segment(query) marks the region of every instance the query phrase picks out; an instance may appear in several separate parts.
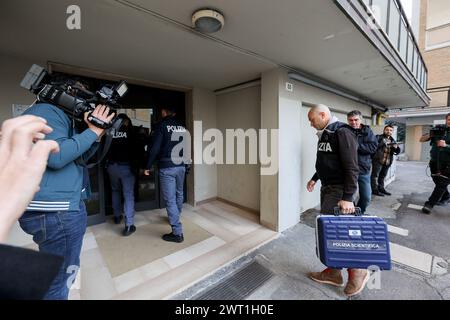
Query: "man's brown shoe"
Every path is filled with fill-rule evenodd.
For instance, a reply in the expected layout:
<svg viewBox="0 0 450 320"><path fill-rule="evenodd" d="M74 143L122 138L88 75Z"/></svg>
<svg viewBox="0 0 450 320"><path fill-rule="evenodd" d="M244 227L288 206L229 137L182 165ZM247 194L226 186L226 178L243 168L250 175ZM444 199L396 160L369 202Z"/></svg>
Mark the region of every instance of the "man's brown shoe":
<svg viewBox="0 0 450 320"><path fill-rule="evenodd" d="M348 282L344 290L344 293L349 297L356 295L363 291L364 288L370 277L370 274L368 270L362 269L348 269Z"/></svg>
<svg viewBox="0 0 450 320"><path fill-rule="evenodd" d="M342 277L341 270L337 269L334 269L328 268L321 272L313 272L309 273L309 277L313 280L320 283L329 284L335 286L341 287L345 284Z"/></svg>

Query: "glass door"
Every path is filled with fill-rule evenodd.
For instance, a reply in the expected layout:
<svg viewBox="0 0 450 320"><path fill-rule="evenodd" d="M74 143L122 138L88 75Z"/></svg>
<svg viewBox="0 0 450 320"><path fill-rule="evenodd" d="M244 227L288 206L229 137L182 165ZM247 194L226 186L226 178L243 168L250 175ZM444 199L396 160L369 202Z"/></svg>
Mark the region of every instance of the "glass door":
<svg viewBox="0 0 450 320"><path fill-rule="evenodd" d="M151 167L149 176L144 174L147 165L149 142L150 144L151 118L153 109L149 109L148 116L149 114L149 128L142 126L135 128L137 142L136 145L139 151L137 152L139 159L138 161L139 167L136 177L135 190L135 210L137 211L150 210L159 208L159 203L158 172L155 165Z"/></svg>
<svg viewBox="0 0 450 320"><path fill-rule="evenodd" d="M85 175L88 171L90 189L87 190L88 199L84 201L85 203L88 216L87 224L92 225L101 223L105 221L105 186L103 182L104 181L103 164L101 164L89 169L85 169ZM97 161L97 156L95 156L91 161Z"/></svg>

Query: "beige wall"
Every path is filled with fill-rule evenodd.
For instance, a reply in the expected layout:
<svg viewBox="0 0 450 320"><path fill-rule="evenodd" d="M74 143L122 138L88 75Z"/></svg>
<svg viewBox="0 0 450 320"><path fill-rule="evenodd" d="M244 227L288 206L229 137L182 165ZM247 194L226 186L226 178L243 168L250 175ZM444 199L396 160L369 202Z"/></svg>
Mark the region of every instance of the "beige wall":
<svg viewBox="0 0 450 320"><path fill-rule="evenodd" d="M450 42L448 26L444 23L450 23L450 17L448 14L450 11L450 1L446 0L430 0L430 7L429 0L421 0L421 25L419 44L421 50L428 70L428 88L450 87L450 43L444 47L426 51L426 45L428 41L443 42L447 37ZM431 104L432 107L442 107L447 105L447 90L445 89L441 92L431 94L432 99Z"/></svg>
<svg viewBox="0 0 450 320"><path fill-rule="evenodd" d="M21 81L33 63L39 64L44 67L46 63L33 61L25 60L3 55L0 55L0 68L1 72L0 77L0 122L2 122L6 119L12 117L12 104L19 104L28 105L34 102L35 96L25 89L19 86Z"/></svg>
<svg viewBox="0 0 450 320"><path fill-rule="evenodd" d="M217 119L218 129L221 130L224 136L226 135L226 129L254 129L259 130L260 126L261 102L261 89L259 85L257 86L217 96ZM218 172L218 196L224 199L254 210L259 211L260 205L260 171L258 163L254 165L246 164L236 164L230 165L224 164L217 166ZM246 163L248 163L248 142L246 142Z"/></svg>
<svg viewBox="0 0 450 320"><path fill-rule="evenodd" d="M450 23L450 4L448 0L427 0L428 4L427 17L428 15L427 24L427 29L431 28L435 28Z"/></svg>
<svg viewBox="0 0 450 320"><path fill-rule="evenodd" d="M214 92L198 88L194 88L192 93L193 107L193 121L202 121L202 132L210 128L217 128L217 114L216 97ZM217 187L217 165L210 165L202 163L194 165L194 170L195 202L201 201L217 197L218 196ZM197 139L201 139L201 137L196 137L195 133L191 134L194 141ZM203 148L209 143L203 142ZM192 153L196 152L195 147Z"/></svg>

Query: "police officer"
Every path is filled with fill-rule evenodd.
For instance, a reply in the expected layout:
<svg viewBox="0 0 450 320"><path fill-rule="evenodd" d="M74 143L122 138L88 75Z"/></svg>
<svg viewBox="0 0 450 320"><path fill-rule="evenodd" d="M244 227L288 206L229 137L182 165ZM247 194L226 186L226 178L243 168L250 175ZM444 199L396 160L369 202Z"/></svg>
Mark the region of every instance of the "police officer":
<svg viewBox="0 0 450 320"><path fill-rule="evenodd" d="M175 108L167 106L162 108L161 113L162 119L155 127L152 133L152 140L150 146L146 173L144 174L149 175L149 171L155 161L158 160L160 186L165 203L170 225L172 229L171 233L163 235L162 240L180 243L184 241L182 226L180 219L184 197L184 182L186 170L185 165L182 158L184 154L171 155L174 148L180 143L179 139L173 139L175 134L179 137L186 133L186 129L175 119Z"/></svg>
<svg viewBox="0 0 450 320"><path fill-rule="evenodd" d="M450 197L447 188L450 183L450 112L446 117L446 126L444 136L434 137L429 133L422 136L420 142L432 141L430 143L432 147L430 154L431 158L429 163L432 176L435 186L434 190L430 197L422 209L422 212L429 215L435 205L446 204Z"/></svg>
<svg viewBox="0 0 450 320"><path fill-rule="evenodd" d="M107 170L110 178L112 193L112 204L114 216L114 222L118 225L122 219L122 209L125 214L125 227L122 234L127 237L136 231L134 224L135 206L134 194L135 176L132 163L133 164L135 152L133 131L131 119L124 113L118 115L118 118L122 119L122 124L120 128L113 133L113 139L107 157ZM124 199L124 204L122 207L122 194Z"/></svg>
<svg viewBox="0 0 450 320"><path fill-rule="evenodd" d="M346 124L338 121L337 117L332 117L329 108L323 105L316 105L309 112L308 117L312 127L317 128L317 134L319 138L316 163L316 172L307 185L308 192L312 192L317 181L320 179L322 183L321 191L320 195L321 199L321 213L332 214L335 206L339 206L344 214L352 213L355 211L353 199L358 187L359 166L358 165L358 143L357 138L353 130ZM353 296L361 292L364 288L370 276L368 271L363 269L348 269L348 282L343 292L348 296ZM321 272L310 272L309 277L314 281L339 287L344 285L344 283L340 269L335 269L327 268Z"/></svg>

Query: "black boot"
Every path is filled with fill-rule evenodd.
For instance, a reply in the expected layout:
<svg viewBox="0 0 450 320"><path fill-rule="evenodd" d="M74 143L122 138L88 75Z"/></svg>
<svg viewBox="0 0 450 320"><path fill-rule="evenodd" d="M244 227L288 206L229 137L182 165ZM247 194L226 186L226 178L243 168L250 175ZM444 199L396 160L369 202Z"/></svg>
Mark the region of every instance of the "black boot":
<svg viewBox="0 0 450 320"><path fill-rule="evenodd" d="M390 194L392 193L387 192L384 188L379 188L379 192L388 196L392 195Z"/></svg>
<svg viewBox="0 0 450 320"><path fill-rule="evenodd" d="M168 234L166 234L162 236L162 239L166 241L173 242L175 242L180 243L184 241L184 239L183 234L179 235L176 235L172 233Z"/></svg>
<svg viewBox="0 0 450 320"><path fill-rule="evenodd" d="M433 208L433 206L427 201L424 205L423 209L422 207L422 212L426 214L430 214Z"/></svg>
<svg viewBox="0 0 450 320"><path fill-rule="evenodd" d="M384 194L379 191L380 190L374 189L376 190L372 190L372 194L375 195L382 197L384 197Z"/></svg>
<svg viewBox="0 0 450 320"><path fill-rule="evenodd" d="M128 236L135 232L136 231L136 227L133 225L129 226L126 226L124 230L123 231L123 236Z"/></svg>

